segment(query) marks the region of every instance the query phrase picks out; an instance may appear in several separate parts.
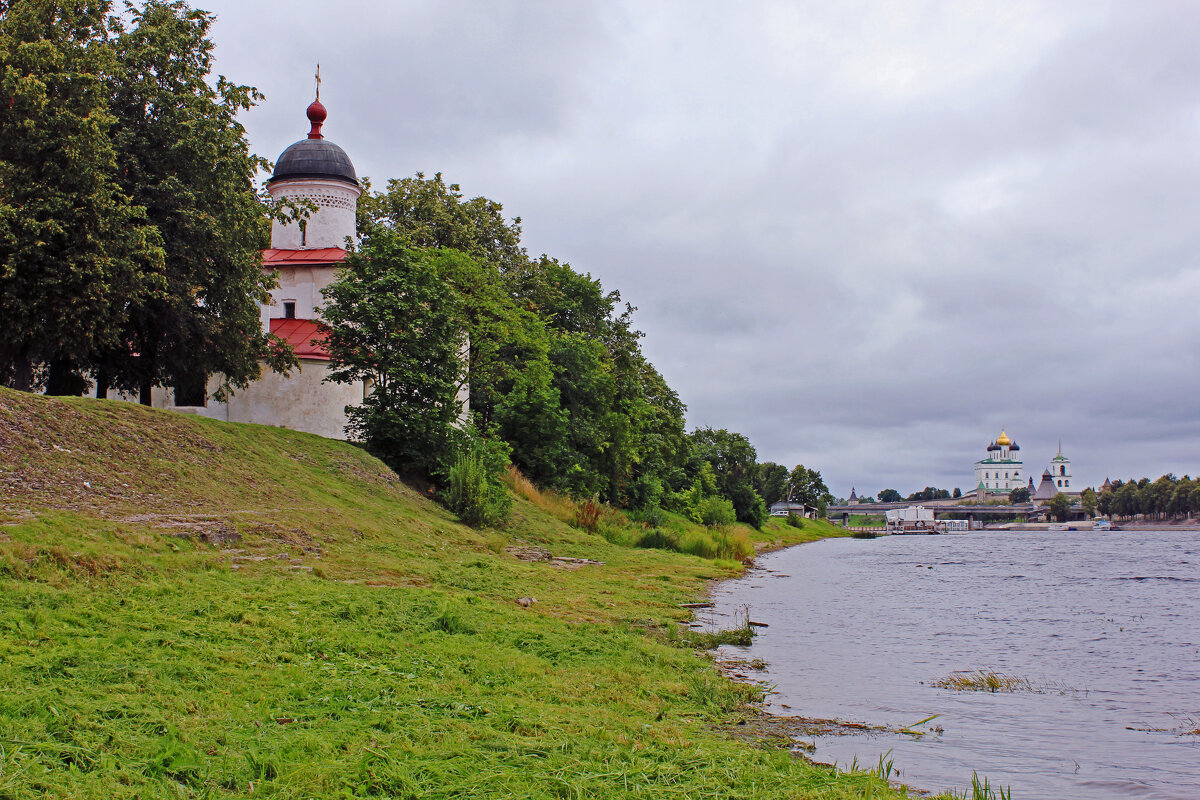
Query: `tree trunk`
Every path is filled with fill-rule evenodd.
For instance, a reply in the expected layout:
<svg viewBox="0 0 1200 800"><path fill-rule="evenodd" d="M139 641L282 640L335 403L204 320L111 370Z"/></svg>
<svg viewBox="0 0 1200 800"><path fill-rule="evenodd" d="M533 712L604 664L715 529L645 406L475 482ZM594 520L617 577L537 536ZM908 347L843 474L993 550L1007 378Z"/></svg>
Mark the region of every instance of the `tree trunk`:
<svg viewBox="0 0 1200 800"><path fill-rule="evenodd" d="M99 369L96 374L96 397L99 399L107 399L110 381L109 371L105 369Z"/></svg>
<svg viewBox="0 0 1200 800"><path fill-rule="evenodd" d="M67 393L66 384L70 371L65 361L56 359L50 362L49 370L46 381L45 394L49 396L61 396Z"/></svg>
<svg viewBox="0 0 1200 800"><path fill-rule="evenodd" d="M139 394L139 401L142 405L151 406L152 404L152 382L148 379L144 379L141 384Z"/></svg>
<svg viewBox="0 0 1200 800"><path fill-rule="evenodd" d="M33 366L31 361L27 358L16 358L13 364L13 374L12 387L17 390L27 392L32 391L33 385Z"/></svg>

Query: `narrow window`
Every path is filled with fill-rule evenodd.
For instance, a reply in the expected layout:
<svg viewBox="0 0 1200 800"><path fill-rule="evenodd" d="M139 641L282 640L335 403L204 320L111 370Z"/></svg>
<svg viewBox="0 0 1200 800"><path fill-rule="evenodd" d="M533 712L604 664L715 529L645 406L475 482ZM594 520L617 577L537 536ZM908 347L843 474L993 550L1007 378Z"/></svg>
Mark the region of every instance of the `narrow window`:
<svg viewBox="0 0 1200 800"><path fill-rule="evenodd" d="M289 319L295 319L296 302L292 301L286 301L283 303L284 309L284 318Z"/></svg>
<svg viewBox="0 0 1200 800"><path fill-rule="evenodd" d="M299 220L299 226L301 234L301 246L304 247L306 246L306 236L307 220Z"/></svg>

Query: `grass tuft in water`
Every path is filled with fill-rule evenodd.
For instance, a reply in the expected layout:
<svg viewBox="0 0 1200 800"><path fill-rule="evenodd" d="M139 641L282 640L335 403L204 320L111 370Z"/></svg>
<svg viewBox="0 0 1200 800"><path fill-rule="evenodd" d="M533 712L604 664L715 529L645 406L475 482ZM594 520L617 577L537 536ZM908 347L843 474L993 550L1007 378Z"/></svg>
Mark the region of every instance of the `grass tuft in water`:
<svg viewBox="0 0 1200 800"><path fill-rule="evenodd" d="M1035 683L1023 677L998 673L984 669L957 671L932 683L934 687L958 691L983 691L995 693L1013 693L1022 692L1040 694L1051 692L1061 694L1070 693L1076 691L1068 686L1052 682Z"/></svg>
<svg viewBox="0 0 1200 800"><path fill-rule="evenodd" d="M1000 786L992 787L989 781L985 776L981 782L977 773L973 773L971 788L969 794L964 792L961 796L962 800L1012 800L1011 788ZM959 795L951 795L957 797Z"/></svg>

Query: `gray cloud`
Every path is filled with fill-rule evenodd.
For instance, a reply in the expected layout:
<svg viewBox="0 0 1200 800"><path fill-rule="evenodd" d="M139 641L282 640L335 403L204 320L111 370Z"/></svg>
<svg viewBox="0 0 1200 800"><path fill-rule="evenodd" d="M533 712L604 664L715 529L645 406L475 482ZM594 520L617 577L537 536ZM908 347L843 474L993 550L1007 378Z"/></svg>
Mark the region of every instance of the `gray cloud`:
<svg viewBox="0 0 1200 800"><path fill-rule="evenodd" d="M1061 439L1081 481L1196 471L1200 273L1200 110L1199 7L1191 3L800 3L771 2L559 3L502 2L290 4L214 1L219 71L264 89L269 100L244 118L255 148L271 157L304 133L313 62L322 60L329 133L374 181L439 170L469 193L489 196L523 219L528 247L570 261L637 306L646 351L689 406L689 423L735 429L750 435L763 459L821 467L833 490L970 486L972 464L1003 425L1021 442L1030 473L1039 474Z"/></svg>

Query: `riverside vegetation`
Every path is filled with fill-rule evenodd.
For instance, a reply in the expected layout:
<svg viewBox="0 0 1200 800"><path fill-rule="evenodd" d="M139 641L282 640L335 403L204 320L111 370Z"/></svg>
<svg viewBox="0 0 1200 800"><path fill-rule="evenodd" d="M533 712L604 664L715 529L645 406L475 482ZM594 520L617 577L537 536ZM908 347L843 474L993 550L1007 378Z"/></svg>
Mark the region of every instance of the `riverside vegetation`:
<svg viewBox="0 0 1200 800"><path fill-rule="evenodd" d="M471 529L353 445L281 429L231 424L108 401L55 399L0 390L0 798L305 797L900 797L873 771L837 772L790 756L787 742L759 748L731 739L721 727L751 713L761 690L728 681L676 630L708 581L735 575L739 562L643 546L654 530L681 549L702 549L703 528L666 514L657 528L604 509L588 528L579 526L580 506L510 476L513 521L504 532ZM801 530L770 520L761 533L740 525L728 534L732 540L787 544L832 534L831 525L808 521Z"/></svg>

